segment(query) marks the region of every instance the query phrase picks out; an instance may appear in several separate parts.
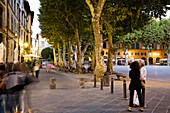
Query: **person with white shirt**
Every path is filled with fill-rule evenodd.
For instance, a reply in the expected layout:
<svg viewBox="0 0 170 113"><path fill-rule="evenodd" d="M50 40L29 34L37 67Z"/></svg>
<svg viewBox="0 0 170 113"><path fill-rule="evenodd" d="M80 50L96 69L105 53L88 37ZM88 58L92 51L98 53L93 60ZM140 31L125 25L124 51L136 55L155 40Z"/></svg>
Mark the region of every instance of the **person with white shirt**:
<svg viewBox="0 0 170 113"><path fill-rule="evenodd" d="M141 60L140 59L139 64L141 67L140 72L141 70L141 81L142 79L144 83L145 83L147 75L147 71L145 67L144 68L145 64L145 61L144 60ZM134 107L138 107L139 106L139 102L137 92L134 92ZM145 88L142 88L142 94L143 100L143 104L145 104Z"/></svg>
<svg viewBox="0 0 170 113"><path fill-rule="evenodd" d="M40 67L38 63L36 63L34 67L34 71L36 74L36 78L38 78Z"/></svg>

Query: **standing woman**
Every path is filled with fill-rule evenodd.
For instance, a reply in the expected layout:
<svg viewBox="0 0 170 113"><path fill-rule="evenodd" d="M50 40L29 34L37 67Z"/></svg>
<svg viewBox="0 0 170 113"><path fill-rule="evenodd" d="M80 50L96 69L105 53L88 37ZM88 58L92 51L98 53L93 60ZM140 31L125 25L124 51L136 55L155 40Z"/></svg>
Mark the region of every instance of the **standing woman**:
<svg viewBox="0 0 170 113"><path fill-rule="evenodd" d="M36 74L36 78L38 78L40 67L38 63L36 63L34 67L34 71Z"/></svg>
<svg viewBox="0 0 170 113"><path fill-rule="evenodd" d="M131 70L129 72L129 77L131 80L129 87L130 93L130 95L129 108L127 109L130 113L132 111L131 107L133 107L133 101L134 91L136 90L137 92L140 105L141 108L140 109L141 112L143 112L143 103L142 99L141 90L142 86L141 88L140 72L140 68L139 63L135 61L136 62L133 62L130 66Z"/></svg>

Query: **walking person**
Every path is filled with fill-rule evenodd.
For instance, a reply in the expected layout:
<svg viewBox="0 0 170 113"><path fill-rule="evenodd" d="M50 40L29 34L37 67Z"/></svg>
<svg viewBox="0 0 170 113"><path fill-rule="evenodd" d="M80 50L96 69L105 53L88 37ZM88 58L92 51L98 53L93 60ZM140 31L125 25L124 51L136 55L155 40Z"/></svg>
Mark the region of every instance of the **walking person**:
<svg viewBox="0 0 170 113"><path fill-rule="evenodd" d="M36 74L36 78L38 78L40 69L40 67L38 63L36 63L34 67L34 71Z"/></svg>
<svg viewBox="0 0 170 113"><path fill-rule="evenodd" d="M4 85L1 89L0 87L0 113L5 113L5 106L6 102L5 104L6 100L6 89ZM0 63L0 84L2 81L3 77L5 73L5 64L4 63Z"/></svg>
<svg viewBox="0 0 170 113"><path fill-rule="evenodd" d="M135 61L136 62L133 62L130 66L131 70L129 72L129 78L131 79L129 87L130 92L130 96L129 107L127 110L130 112L132 111L131 107L133 107L133 103L134 91L136 90L137 92L140 105L140 111L143 112L143 102L141 92L141 88L143 87L141 87L140 72L140 68L139 63Z"/></svg>

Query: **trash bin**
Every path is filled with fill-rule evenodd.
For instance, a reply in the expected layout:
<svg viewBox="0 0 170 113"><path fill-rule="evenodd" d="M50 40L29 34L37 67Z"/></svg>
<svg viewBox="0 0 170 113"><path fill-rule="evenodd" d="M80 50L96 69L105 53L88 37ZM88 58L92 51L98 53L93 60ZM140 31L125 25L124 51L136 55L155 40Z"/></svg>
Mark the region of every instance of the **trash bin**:
<svg viewBox="0 0 170 113"><path fill-rule="evenodd" d="M50 89L56 89L56 78L50 78Z"/></svg>
<svg viewBox="0 0 170 113"><path fill-rule="evenodd" d="M107 72L104 73L103 82L103 86L109 86L110 85L109 81L110 83L110 79L111 73Z"/></svg>

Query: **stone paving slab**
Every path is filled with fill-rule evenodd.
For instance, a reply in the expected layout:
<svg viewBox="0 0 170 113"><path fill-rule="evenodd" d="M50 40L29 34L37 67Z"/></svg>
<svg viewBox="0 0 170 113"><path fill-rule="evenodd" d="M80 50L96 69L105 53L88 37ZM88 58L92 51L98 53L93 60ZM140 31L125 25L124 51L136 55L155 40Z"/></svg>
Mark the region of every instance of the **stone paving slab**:
<svg viewBox="0 0 170 113"><path fill-rule="evenodd" d="M104 87L104 90L100 90L100 84L99 82L97 88L93 88L93 82L89 82L87 83L90 87L82 89L78 89L78 79L81 77L90 77L87 79L93 79L93 75L87 75L89 74L82 75L67 73L68 74L58 72L54 73L47 73L42 69L40 73L40 83L30 86L31 90L30 89L31 95L32 107L33 113L128 113L126 110L128 106L129 100L125 100L123 97L123 90L122 85L123 85L122 81L116 81L115 83L114 90L114 94L110 94L110 87ZM147 107L144 111L144 112L149 113L170 113L170 83L166 82L156 81L147 79L146 84L147 82L146 93L146 98L145 103ZM57 82L56 80L57 88L53 90L49 90L49 81L50 77L56 77ZM127 95L129 99L129 90L128 92L129 79L127 79ZM138 108L133 108L132 110L136 113L140 112L139 111L139 106Z"/></svg>

